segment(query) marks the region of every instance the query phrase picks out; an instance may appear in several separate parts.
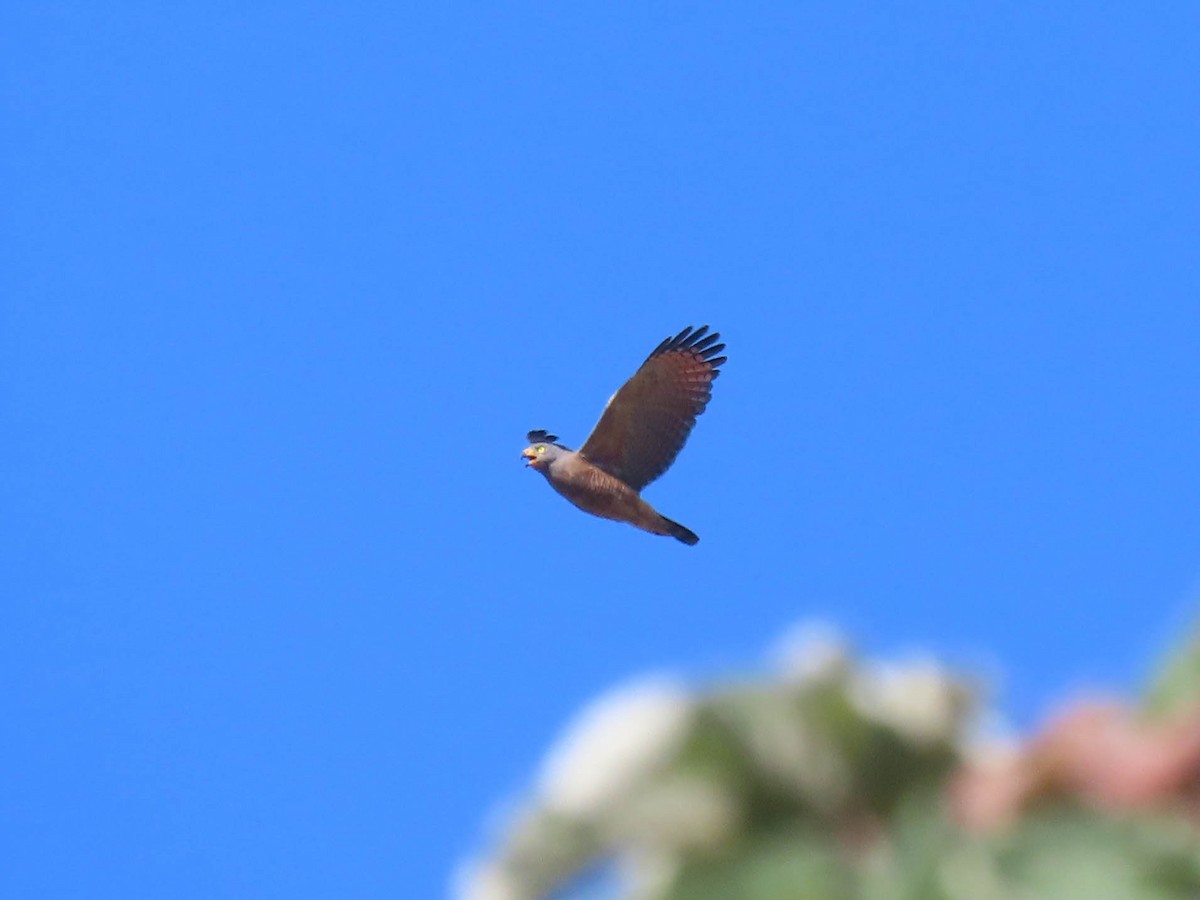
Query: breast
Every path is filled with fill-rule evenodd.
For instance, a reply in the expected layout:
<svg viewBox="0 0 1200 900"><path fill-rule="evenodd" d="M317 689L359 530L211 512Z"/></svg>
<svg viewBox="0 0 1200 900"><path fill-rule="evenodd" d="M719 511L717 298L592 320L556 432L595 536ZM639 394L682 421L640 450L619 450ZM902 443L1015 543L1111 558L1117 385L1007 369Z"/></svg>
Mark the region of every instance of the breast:
<svg viewBox="0 0 1200 900"><path fill-rule="evenodd" d="M569 460L564 460L557 464L549 480L554 488L577 507L600 517L630 522L636 515L638 500L637 494L619 480L577 456Z"/></svg>

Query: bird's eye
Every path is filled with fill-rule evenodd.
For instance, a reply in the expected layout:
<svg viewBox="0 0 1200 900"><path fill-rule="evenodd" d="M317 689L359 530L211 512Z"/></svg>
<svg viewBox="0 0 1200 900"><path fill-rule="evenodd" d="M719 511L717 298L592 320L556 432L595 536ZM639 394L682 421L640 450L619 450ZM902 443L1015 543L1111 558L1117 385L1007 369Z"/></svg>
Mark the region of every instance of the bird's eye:
<svg viewBox="0 0 1200 900"><path fill-rule="evenodd" d="M542 454L546 451L546 447L543 445L536 447L536 451L538 454Z"/></svg>

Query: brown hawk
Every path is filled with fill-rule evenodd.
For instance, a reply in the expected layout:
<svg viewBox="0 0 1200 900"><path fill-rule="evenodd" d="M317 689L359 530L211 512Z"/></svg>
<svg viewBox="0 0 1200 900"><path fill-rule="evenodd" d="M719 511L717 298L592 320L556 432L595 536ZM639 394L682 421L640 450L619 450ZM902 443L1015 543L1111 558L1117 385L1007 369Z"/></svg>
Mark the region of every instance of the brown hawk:
<svg viewBox="0 0 1200 900"><path fill-rule="evenodd" d="M576 506L596 516L626 522L654 534L669 535L692 546L700 539L692 531L658 513L639 495L641 490L667 470L686 442L695 422L711 398L712 384L726 359L718 333L709 334L708 325L695 329L690 326L659 344L637 371L610 399L593 431L577 452L557 443L557 437L541 429L528 432L529 446L521 453L530 466L543 474L552 487Z"/></svg>

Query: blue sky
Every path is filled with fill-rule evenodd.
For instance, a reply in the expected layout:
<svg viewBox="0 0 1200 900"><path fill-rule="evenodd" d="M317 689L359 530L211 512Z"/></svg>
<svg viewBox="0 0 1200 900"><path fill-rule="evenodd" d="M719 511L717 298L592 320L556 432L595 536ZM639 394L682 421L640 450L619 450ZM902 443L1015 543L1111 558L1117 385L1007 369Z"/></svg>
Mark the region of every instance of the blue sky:
<svg viewBox="0 0 1200 900"><path fill-rule="evenodd" d="M1185 4L987 8L983 5L747 4L157 4L8 3L0 14L3 201L0 282L5 589L0 801L1 895L15 897L439 897L456 862L478 845L490 809L525 784L542 750L574 709L611 684L654 669L705 677L753 669L772 640L797 620L832 620L872 653L927 649L997 675L1001 708L1028 724L1081 686L1134 690L1160 648L1188 621L1200 576L1200 270L1195 247L1200 218L1200 13ZM544 426L578 446L610 394L664 335L707 322L728 339L730 360L688 448L647 498L702 536L695 549L577 513L519 462L525 430Z"/></svg>

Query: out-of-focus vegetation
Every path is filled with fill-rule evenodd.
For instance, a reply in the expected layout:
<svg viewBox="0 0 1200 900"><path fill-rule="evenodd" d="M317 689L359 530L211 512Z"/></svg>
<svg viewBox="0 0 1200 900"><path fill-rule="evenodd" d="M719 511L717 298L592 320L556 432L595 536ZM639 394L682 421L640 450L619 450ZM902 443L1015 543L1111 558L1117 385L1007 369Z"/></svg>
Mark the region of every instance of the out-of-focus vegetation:
<svg viewBox="0 0 1200 900"><path fill-rule="evenodd" d="M1168 661L1141 708L1099 700L1075 702L1028 739L979 738L983 702L972 683L929 662L882 666L858 660L836 641L823 638L794 648L776 674L756 680L694 692L672 682L645 682L614 693L588 708L549 755L535 790L510 816L493 846L460 875L461 900L524 900L609 897L633 900L1043 900L1194 900L1200 896L1200 640L1192 640ZM600 886L582 875L604 871Z"/></svg>

